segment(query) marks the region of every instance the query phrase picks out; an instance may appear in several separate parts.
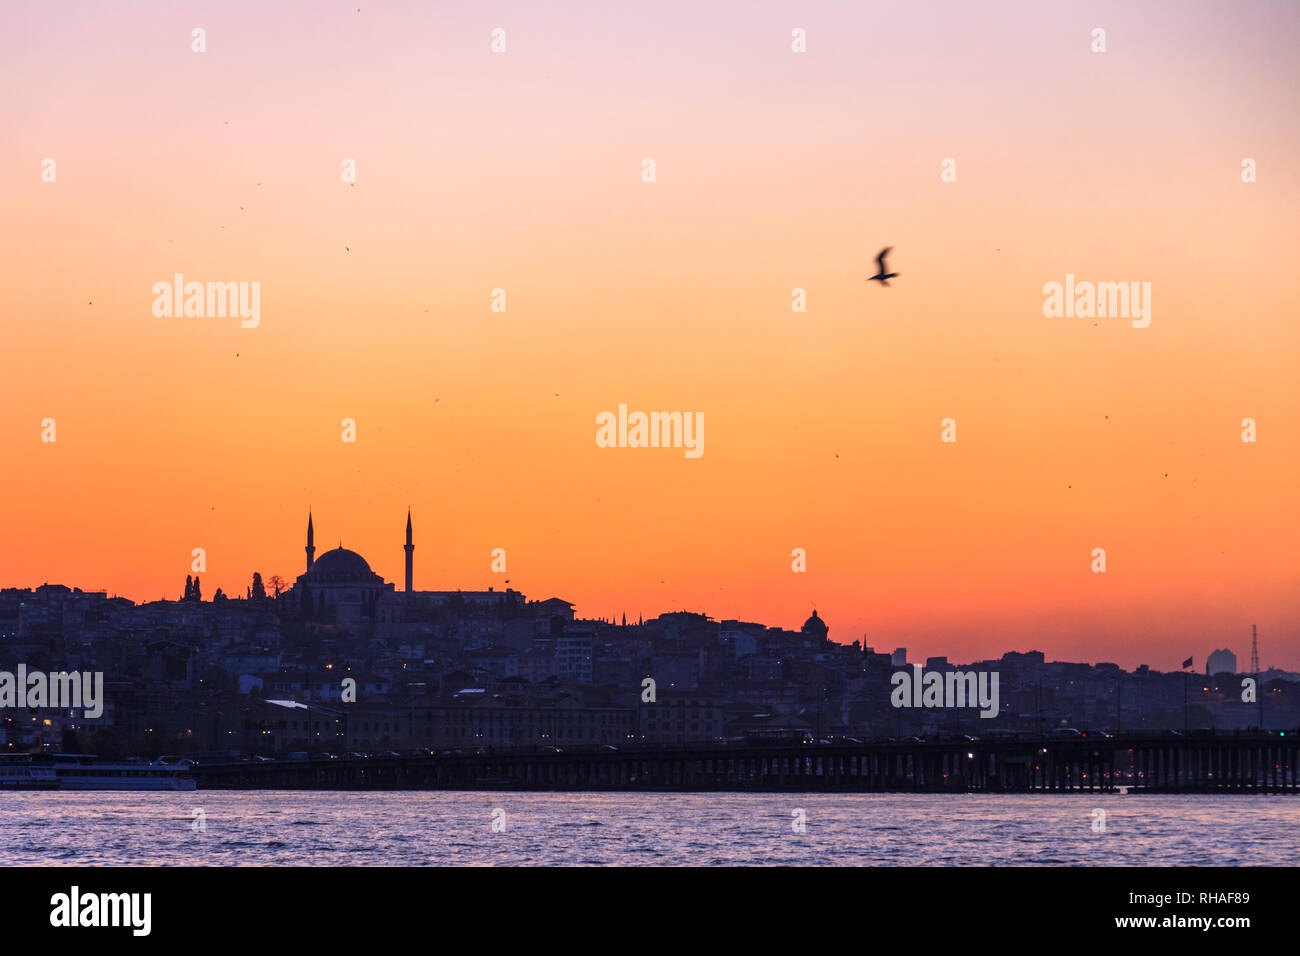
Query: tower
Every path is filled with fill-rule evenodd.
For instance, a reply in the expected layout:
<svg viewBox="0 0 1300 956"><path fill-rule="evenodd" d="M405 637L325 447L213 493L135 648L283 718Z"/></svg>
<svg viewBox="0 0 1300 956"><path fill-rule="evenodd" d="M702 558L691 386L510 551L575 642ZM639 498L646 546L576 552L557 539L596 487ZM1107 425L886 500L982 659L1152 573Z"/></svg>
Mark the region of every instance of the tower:
<svg viewBox="0 0 1300 956"><path fill-rule="evenodd" d="M408 507L408 518L406 528L406 540L404 548L405 554L405 591L410 593L413 589L413 553L414 549L412 525L410 509Z"/></svg>
<svg viewBox="0 0 1300 956"><path fill-rule="evenodd" d="M310 571L314 561L315 546L314 545L314 531L312 521L311 513L309 508L309 520L307 529L306 560L306 570Z"/></svg>

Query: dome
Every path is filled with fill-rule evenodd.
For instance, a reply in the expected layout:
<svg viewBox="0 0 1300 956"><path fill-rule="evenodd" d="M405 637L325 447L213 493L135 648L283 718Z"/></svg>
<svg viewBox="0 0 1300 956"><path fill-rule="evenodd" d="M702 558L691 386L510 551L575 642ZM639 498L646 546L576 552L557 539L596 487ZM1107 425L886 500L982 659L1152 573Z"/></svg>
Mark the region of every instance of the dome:
<svg viewBox="0 0 1300 956"><path fill-rule="evenodd" d="M355 552L340 547L323 553L312 565L305 576L308 581L315 583L367 583L379 579L363 557Z"/></svg>
<svg viewBox="0 0 1300 956"><path fill-rule="evenodd" d="M804 623L801 629L804 634L821 638L825 638L828 632L828 627L818 615L815 609L809 617Z"/></svg>

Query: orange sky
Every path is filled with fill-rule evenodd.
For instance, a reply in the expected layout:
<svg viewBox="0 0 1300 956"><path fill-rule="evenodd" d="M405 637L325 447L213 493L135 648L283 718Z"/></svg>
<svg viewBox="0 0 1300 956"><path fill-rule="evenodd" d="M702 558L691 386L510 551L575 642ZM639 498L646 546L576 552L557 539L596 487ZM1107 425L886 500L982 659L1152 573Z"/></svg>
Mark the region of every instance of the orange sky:
<svg viewBox="0 0 1300 956"><path fill-rule="evenodd" d="M205 591L242 592L254 570L291 579L302 571L306 508L315 513L318 549L342 542L400 584L405 508L415 511L417 588L516 586L531 597L563 596L589 617L686 609L795 628L815 604L836 639L963 659L1034 647L1056 658L1176 665L1227 645L1244 661L1257 623L1264 664L1300 668L1297 333L1297 7L1261 4L1091 4L1086 14L1016 2L992 20L956 3L906 5L881 22L858 4L665 4L643 9L493 4L441 12L426 4L219 5L180 11L163 4L6 9L0 35L0 101L4 346L0 367L0 586L57 582L145 599L180 594L195 546L208 551ZM261 282L261 325L216 318L154 318L151 287L181 271L188 279ZM597 448L595 415L618 407L704 412L705 451ZM1043 286L1065 278L1152 283L1153 323L1043 317ZM884 244L900 277L886 290L863 281ZM808 53L790 52L791 28L807 29ZM1094 26L1107 28L1108 52L1089 52ZM1258 183L1240 181L1242 157L1258 161ZM190 52L192 27L207 29L207 53ZM495 547L507 549L508 574L488 570ZM808 312L790 312L792 288L807 289ZM808 573L791 573L793 547L807 549ZM1242 418L1258 421L1258 443L1240 441ZM939 442L943 418L957 420L958 442ZM357 444L340 441L342 418L357 420ZM343 158L357 160L356 186L340 181ZM507 29L507 52L489 52L495 26ZM658 182L641 182L641 158L655 158ZM1090 572L1095 547L1107 549L1107 574ZM943 158L956 159L957 182L939 181ZM489 311L495 287L507 289L507 312ZM56 419L57 443L41 442L42 419ZM56 160L56 182L41 182L42 158Z"/></svg>

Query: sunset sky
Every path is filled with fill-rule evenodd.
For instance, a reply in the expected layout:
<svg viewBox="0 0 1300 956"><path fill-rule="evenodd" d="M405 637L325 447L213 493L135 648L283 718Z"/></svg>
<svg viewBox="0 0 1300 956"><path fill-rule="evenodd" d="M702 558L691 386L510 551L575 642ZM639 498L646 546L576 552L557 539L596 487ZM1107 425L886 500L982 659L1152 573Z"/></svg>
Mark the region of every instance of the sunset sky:
<svg viewBox="0 0 1300 956"><path fill-rule="evenodd" d="M1264 665L1300 669L1300 314L1299 5L1291 2L1091 4L937 2L350 3L7 3L0 13L0 249L4 337L0 355L0 587L60 583L144 600L180 596L195 547L207 549L204 592L243 593L253 573L300 575L308 507L319 553L342 542L401 587L406 508L414 512L416 588L516 587L532 598L563 597L587 618L687 610L796 628L815 606L837 640L965 661L1011 649L1166 669L1225 645L1245 664L1255 623ZM260 281L260 326L245 330L237 318L155 318L152 287L178 273L193 281ZM704 412L704 450L597 448L595 416L622 403L634 410ZM1077 279L1152 283L1152 323L1043 316L1043 285ZM864 281L884 245L899 276L888 289ZM506 548L508 574L490 572L491 549ZM791 572L791 549L807 550L807 574ZM1093 548L1106 549L1107 573L1091 572ZM343 418L357 420L357 443L341 441ZM793 288L807 290L807 312L791 312ZM507 312L491 312L492 289L506 289ZM958 442L940 442L941 420L952 417ZM807 53L791 52L793 29L806 30ZM193 28L206 30L206 53L191 52ZM1095 27L1106 29L1106 53L1090 51ZM956 182L940 182L943 159L956 160ZM1257 421L1258 442L1240 440L1246 417ZM1256 160L1258 182L1241 181L1245 157ZM345 157L356 160L356 185L341 180ZM41 441L43 419L56 420L57 442Z"/></svg>

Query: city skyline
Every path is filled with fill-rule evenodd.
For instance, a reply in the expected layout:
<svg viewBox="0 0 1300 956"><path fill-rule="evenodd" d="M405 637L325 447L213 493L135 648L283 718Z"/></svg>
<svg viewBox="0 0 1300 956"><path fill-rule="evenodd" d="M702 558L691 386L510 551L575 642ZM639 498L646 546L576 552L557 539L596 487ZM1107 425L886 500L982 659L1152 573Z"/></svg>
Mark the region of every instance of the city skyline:
<svg viewBox="0 0 1300 956"><path fill-rule="evenodd" d="M402 594L413 594L417 597L422 594L442 595L458 592L471 594L497 591L502 594L525 595L524 587L513 587L503 571L492 576L497 580L481 589L467 588L458 585L445 587L416 587L414 518L409 508L406 515L402 548L403 556L402 587L397 588L397 582L381 572L374 572L369 558L354 549L345 547L341 538L334 549L316 546L314 515L309 508L306 520L303 572L288 576L272 573L252 572L263 584L270 596L277 597L282 593L291 601L289 609L295 611L299 599L294 596L306 584L312 581L312 570L320 556L335 569L342 563L360 559L360 573L346 580L355 582L358 577L363 580L362 588L372 588L375 594L384 593L400 604ZM773 627L783 626L742 616L728 618L709 613L708 609L688 608L661 608L647 615L641 608L631 612L630 618L633 622L678 614L698 615L717 623L751 621ZM186 576L183 596L176 597L166 592L158 597L137 599L93 588L85 588L60 582L43 582L42 586L57 585L85 592L104 593L113 598L126 597L137 605L152 603L191 600L190 587L192 578L196 589L206 572L199 572ZM1121 661L1094 657L1079 659L1057 659L1063 662L1077 660L1094 665L1106 663L1118 664L1123 671L1133 671L1144 666L1159 672L1175 672L1187 670L1187 664L1175 670L1171 662L1140 660L1127 666ZM886 645L892 638L888 634L855 636L842 634L829 639L840 645L859 644L863 649L888 654L892 651ZM952 660L952 655L941 647L909 648L904 641L896 641L894 656L901 650L910 652L907 661L918 662L933 658ZM1192 657L1202 663L1191 665L1194 672L1198 666L1208 675L1218 672L1208 670L1210 661L1224 654L1236 660L1242 658L1230 645L1230 639L1222 649L1216 644L1212 650L1193 653ZM621 609L609 615L598 610L585 618L577 613L577 604L570 602L578 619L619 624L620 618L625 626L629 619L629 609ZM238 600L242 594L238 588L227 588L210 582L204 586L204 596L192 599L213 601L219 593L224 598ZM1260 673L1271 671L1293 672L1297 669L1282 663L1261 664ZM1001 653L1039 652L1039 647L1002 648ZM1001 654L990 653L979 657L969 657L964 663L997 659ZM272 594L271 584L278 577L283 588ZM553 592L547 600L560 600L560 595ZM814 620L819 616L815 606L810 609ZM1229 673L1249 673L1253 671L1233 669ZM371 582L371 576L377 574L378 580ZM3 589L11 589L13 585L5 585ZM1255 639L1254 626L1250 638ZM374 621L373 609L368 612ZM251 591L251 584L244 590Z"/></svg>
<svg viewBox="0 0 1300 956"><path fill-rule="evenodd" d="M1247 675L1255 673L1248 668L1237 667L1229 670L1209 669L1210 662L1225 653L1239 663L1249 655L1237 653L1231 646L1205 651L1198 649L1191 656L1198 662L1188 667L1179 667L1171 663L1144 660L1127 667L1118 661L1106 659L1045 658L1047 663L1077 663L1092 666L1115 663L1123 673L1134 673L1145 667L1153 672L1169 674L1185 673L1194 677L1207 677L1222 673ZM855 642L866 652L896 656L900 650L907 653L904 663L896 666L916 666L937 658L956 666L960 666L997 660L1005 655L1044 653L1038 646L1012 647L980 657L955 658L938 647L922 650L905 646L889 648L886 643L871 644L869 635L854 637L831 637L827 639L842 646L852 646ZM676 615L698 616L718 625L730 622L762 624L773 629L790 629L791 622L747 621L741 618L723 618L703 610L687 609L663 609L653 614L627 614L582 616L575 605L575 621L625 627L639 626ZM104 594L110 599L127 597L94 589L81 588L59 582L44 582L35 586L0 586L0 591L29 590L34 592L43 587L64 587L74 592ZM1269 660L1262 655L1259 673L1300 674L1300 670ZM494 585L481 590L456 588L429 589L429 593L440 594L464 593L477 594L495 591ZM138 606L159 602L170 603L188 600L184 597L161 596L131 602ZM510 587L499 590L502 596L513 595L523 598L527 596L526 591ZM203 601L212 602L216 591L205 585ZM218 586L225 599L242 600L246 598L238 593L228 594ZM809 613L812 618L820 617L816 608L810 608ZM265 587L269 580L256 572ZM340 543L337 550L351 552ZM559 596L553 595L545 600L557 600ZM275 597L268 588L268 598ZM394 582L386 582L392 588ZM399 595L407 592L394 591Z"/></svg>

